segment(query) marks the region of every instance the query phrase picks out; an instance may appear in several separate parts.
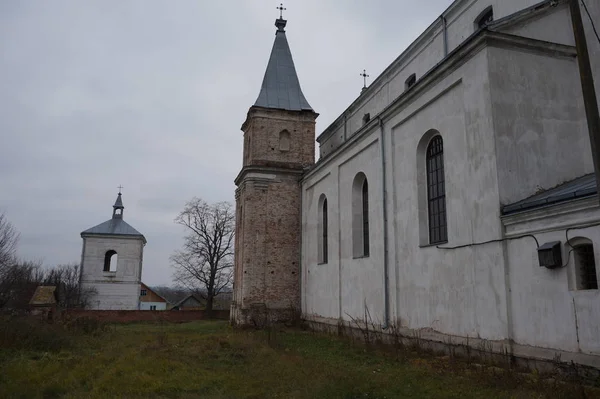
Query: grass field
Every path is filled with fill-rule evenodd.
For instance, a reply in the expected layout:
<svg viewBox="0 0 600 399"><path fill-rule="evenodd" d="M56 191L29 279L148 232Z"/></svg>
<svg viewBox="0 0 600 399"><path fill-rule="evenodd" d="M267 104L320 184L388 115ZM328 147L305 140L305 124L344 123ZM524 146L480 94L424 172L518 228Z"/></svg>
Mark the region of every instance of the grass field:
<svg viewBox="0 0 600 399"><path fill-rule="evenodd" d="M275 335L259 331L234 331L223 321L180 324L134 324L113 326L99 335L81 335L73 338L67 347L49 352L26 349L0 349L0 398L295 398L515 398L600 397L598 390L572 385L536 381L535 376L527 377L506 373L498 369L476 368L449 358L415 353L409 350L400 357L397 352L385 354L336 337L296 330L279 331Z"/></svg>

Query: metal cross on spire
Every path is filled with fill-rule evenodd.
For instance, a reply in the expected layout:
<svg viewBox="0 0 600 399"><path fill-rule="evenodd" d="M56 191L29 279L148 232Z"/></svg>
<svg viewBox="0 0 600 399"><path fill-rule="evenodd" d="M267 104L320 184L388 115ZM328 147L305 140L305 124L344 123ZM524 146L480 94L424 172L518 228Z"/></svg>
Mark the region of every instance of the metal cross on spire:
<svg viewBox="0 0 600 399"><path fill-rule="evenodd" d="M284 8L282 3L281 2L279 7L275 7L280 11L280 19L283 19L283 15L282 15L284 10L286 10L286 8Z"/></svg>
<svg viewBox="0 0 600 399"><path fill-rule="evenodd" d="M363 89L366 89L367 85L366 84L366 78L370 76L367 73L366 75L366 70L362 70L364 71L359 75L362 76L364 80L364 84Z"/></svg>
<svg viewBox="0 0 600 399"><path fill-rule="evenodd" d="M119 190L119 194L121 194L122 188L125 188L121 185L117 187Z"/></svg>

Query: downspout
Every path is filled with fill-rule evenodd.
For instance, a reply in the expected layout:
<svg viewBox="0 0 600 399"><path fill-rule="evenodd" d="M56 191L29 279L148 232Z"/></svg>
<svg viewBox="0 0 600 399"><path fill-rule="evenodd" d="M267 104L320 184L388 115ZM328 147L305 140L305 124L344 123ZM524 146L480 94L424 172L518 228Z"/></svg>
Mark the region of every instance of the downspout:
<svg viewBox="0 0 600 399"><path fill-rule="evenodd" d="M384 324L381 328L385 330L389 328L389 280L388 247L388 229L387 206L387 190L385 158L386 151L385 142L385 137L382 118L378 116L378 121L380 133L382 178L383 219L383 234L384 256Z"/></svg>
<svg viewBox="0 0 600 399"><path fill-rule="evenodd" d="M440 16L442 22L443 36L443 44L444 54L444 58L447 57L448 53L448 44L447 25L447 21L444 15Z"/></svg>

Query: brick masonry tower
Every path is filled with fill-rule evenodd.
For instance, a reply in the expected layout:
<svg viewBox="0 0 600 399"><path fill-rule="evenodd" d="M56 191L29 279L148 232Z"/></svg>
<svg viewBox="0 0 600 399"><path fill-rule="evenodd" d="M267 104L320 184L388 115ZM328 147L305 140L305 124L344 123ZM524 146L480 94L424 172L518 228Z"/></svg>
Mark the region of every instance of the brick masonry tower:
<svg viewBox="0 0 600 399"><path fill-rule="evenodd" d="M315 122L318 115L310 106L302 93L285 32L286 21L280 17L275 24L277 30L273 47L258 99L250 109L242 128L244 135L243 167L236 179L236 230L234 296L231 311L231 319L234 324L242 325L263 323L267 320L274 321L286 321L300 311L301 192L300 181L304 170L315 163Z"/></svg>

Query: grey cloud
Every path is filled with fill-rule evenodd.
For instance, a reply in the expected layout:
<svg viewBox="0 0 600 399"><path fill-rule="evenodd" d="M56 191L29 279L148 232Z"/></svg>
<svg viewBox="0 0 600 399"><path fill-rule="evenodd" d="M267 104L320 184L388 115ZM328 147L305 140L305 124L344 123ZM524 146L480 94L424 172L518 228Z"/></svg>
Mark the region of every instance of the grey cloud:
<svg viewBox="0 0 600 399"><path fill-rule="evenodd" d="M226 2L186 0L170 1L147 0L103 1L56 0L43 2L0 1L0 208L21 232L20 256L29 259L43 259L46 265L78 261L81 253L81 231L109 219L118 184L124 184L125 220L147 236L143 277L148 284L170 283L168 257L181 243L182 229L172 221L185 202L196 195L210 202L234 199L234 179L241 166L242 136L240 129L249 106L256 100L274 38L277 2L263 0ZM450 4L450 0L412 1L308 0L286 4L287 33L304 94L320 116L317 122L318 134L358 96L362 83L358 73L365 67L373 79Z"/></svg>

